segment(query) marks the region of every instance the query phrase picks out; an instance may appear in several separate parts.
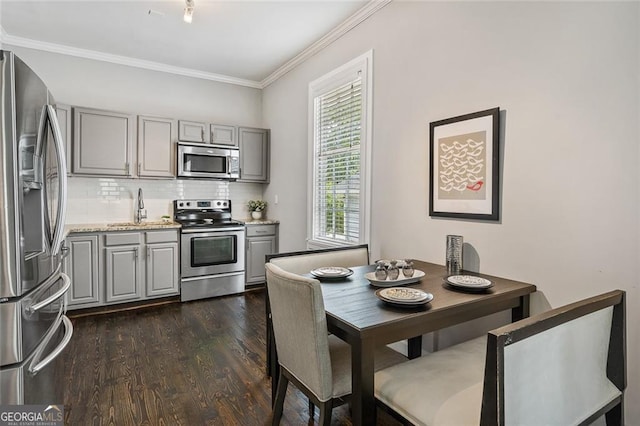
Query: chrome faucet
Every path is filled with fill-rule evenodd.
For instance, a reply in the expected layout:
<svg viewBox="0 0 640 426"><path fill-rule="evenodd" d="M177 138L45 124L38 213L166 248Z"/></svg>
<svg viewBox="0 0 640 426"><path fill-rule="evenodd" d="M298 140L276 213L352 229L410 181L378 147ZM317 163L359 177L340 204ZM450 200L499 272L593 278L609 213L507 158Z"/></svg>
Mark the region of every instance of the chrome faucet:
<svg viewBox="0 0 640 426"><path fill-rule="evenodd" d="M134 221L136 224L140 224L142 220L147 218L147 211L145 210L143 198L143 192L141 188L138 189L137 203L137 207ZM144 209L144 214L143 212Z"/></svg>

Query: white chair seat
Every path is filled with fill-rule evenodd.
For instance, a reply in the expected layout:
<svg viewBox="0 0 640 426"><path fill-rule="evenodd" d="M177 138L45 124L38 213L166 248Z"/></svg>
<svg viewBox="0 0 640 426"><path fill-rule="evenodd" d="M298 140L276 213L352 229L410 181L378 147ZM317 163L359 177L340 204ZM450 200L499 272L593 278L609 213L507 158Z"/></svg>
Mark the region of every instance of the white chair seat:
<svg viewBox="0 0 640 426"><path fill-rule="evenodd" d="M484 368L486 353L486 335L442 350L380 371L375 374L375 395L378 400L391 407L405 418L417 425L435 425L437 414L442 406L451 398L474 385L479 384L481 398ZM480 406L478 402L475 424L479 423Z"/></svg>

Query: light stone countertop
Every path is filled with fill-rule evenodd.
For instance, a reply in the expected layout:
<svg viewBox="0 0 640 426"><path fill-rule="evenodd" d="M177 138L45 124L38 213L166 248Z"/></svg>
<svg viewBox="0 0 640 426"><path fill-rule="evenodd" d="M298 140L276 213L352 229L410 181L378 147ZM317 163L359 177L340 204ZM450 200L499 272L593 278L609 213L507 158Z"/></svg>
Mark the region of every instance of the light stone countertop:
<svg viewBox="0 0 640 426"><path fill-rule="evenodd" d="M140 224L135 224L132 222L97 223L75 224L67 224L65 227L65 235L72 233L97 232L120 231L139 231L161 229L178 229L181 227L179 223L175 222L152 221L146 222L144 221Z"/></svg>
<svg viewBox="0 0 640 426"><path fill-rule="evenodd" d="M256 220L254 219L249 218L247 219L242 219L242 220L247 226L256 225L264 225L279 224L279 220L265 219L266 218Z"/></svg>
<svg viewBox="0 0 640 426"><path fill-rule="evenodd" d="M176 222L150 221L148 222L144 221L140 224L135 224L131 222L97 223L69 224L65 225L65 236L74 233L104 232L117 231L139 231L161 229L178 229L182 226ZM265 219L254 220L252 219L240 219L246 226L257 225L266 225L279 224L279 220Z"/></svg>

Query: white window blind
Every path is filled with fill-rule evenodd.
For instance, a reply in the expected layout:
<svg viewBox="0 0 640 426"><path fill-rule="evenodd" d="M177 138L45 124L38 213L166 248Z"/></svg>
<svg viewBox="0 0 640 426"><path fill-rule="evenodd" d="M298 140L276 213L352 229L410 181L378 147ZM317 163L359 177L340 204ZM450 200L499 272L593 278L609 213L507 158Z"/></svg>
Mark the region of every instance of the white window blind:
<svg viewBox="0 0 640 426"><path fill-rule="evenodd" d="M360 239L360 156L362 101L362 79L358 76L357 79L315 98L315 177L314 240L328 240L338 243L358 243Z"/></svg>
<svg viewBox="0 0 640 426"><path fill-rule="evenodd" d="M309 179L308 248L317 248L325 246L349 245L369 242L369 229L371 154L370 146L371 140L371 73L372 51L370 51L309 84Z"/></svg>

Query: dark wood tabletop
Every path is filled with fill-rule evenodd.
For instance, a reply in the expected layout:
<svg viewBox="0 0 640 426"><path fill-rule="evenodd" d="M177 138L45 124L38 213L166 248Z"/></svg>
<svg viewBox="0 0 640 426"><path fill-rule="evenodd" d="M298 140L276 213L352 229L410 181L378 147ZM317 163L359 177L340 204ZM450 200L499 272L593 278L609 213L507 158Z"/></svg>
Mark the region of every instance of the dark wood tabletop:
<svg viewBox="0 0 640 426"><path fill-rule="evenodd" d="M373 349L378 346L409 338L409 358L419 356L421 349L421 336L426 333L505 310L511 309L513 322L529 315L529 295L537 289L534 285L483 274L474 274L465 270L464 274L476 275L493 281L493 287L480 292L468 292L457 290L444 282L448 275L444 266L414 260L415 269L424 272L425 276L418 282L406 286L433 294L433 300L424 306L408 308L392 306L380 300L376 295L376 289L365 277L365 273L374 271L374 265L352 267L354 274L342 280L325 280L321 282L329 331L352 345L352 417L354 426L375 424L376 418L374 391L374 370Z"/></svg>
<svg viewBox="0 0 640 426"><path fill-rule="evenodd" d="M475 275L488 279L494 284L491 288L478 292L461 291L444 283L448 275L444 266L420 261L414 261L416 270L424 271L425 275L418 283L406 285L433 294L434 298L430 303L418 308L401 308L387 304L378 298L375 293L379 288L371 285L364 275L375 270L374 265L352 267L354 274L342 280L321 280L325 309L332 326L349 330L363 336L380 333L380 329L395 329L393 323L400 323L401 329L396 331L405 337L398 338L394 335L384 338L377 336L378 344L385 344L411 337L411 331L406 331L407 322L424 322L424 318L429 318L430 328L427 332L443 328L443 322L450 322L449 316L455 316L454 322L459 323L503 310L520 308L519 296L525 296L535 291L534 285L498 277L464 271L464 274ZM528 316L528 312L515 311L513 321ZM485 310L481 309L484 305L489 307ZM473 310L469 310L468 306L473 306Z"/></svg>

